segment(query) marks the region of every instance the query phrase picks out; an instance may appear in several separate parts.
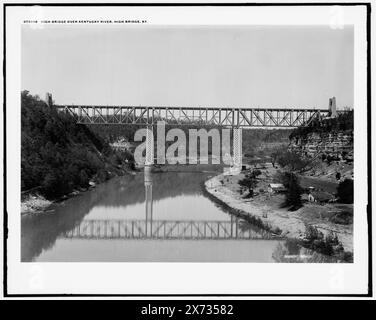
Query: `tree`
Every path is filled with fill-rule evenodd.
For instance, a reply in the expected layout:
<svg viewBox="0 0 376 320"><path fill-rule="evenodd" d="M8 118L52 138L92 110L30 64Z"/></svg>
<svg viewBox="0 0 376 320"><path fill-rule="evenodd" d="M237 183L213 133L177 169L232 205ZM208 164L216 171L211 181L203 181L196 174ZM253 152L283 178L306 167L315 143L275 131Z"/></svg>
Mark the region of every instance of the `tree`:
<svg viewBox="0 0 376 320"><path fill-rule="evenodd" d="M257 176L261 175L262 174L261 170L257 169L255 169L253 170L244 177L246 178L244 178L238 182L238 184L244 187L248 188L249 193L247 197L253 197L254 191L252 190L256 187L257 183Z"/></svg>
<svg viewBox="0 0 376 320"><path fill-rule="evenodd" d="M63 195L66 190L64 187L64 182L61 176L54 172L50 171L45 176L41 184L42 187L46 196L49 197L53 197Z"/></svg>
<svg viewBox="0 0 376 320"><path fill-rule="evenodd" d="M302 206L302 202L301 197L303 190L300 185L298 177L293 173L291 172L285 172L281 174L281 176L282 182L286 189L287 189L284 206L289 208L290 211L294 211L298 209Z"/></svg>
<svg viewBox="0 0 376 320"><path fill-rule="evenodd" d="M253 190L256 186L257 185L257 181L254 175L252 173L247 175L244 178L238 182L239 185L244 187L248 188L249 193L247 197L253 197L254 192Z"/></svg>
<svg viewBox="0 0 376 320"><path fill-rule="evenodd" d="M354 115L353 110L347 110L347 112L342 113L338 114L338 116L334 118L321 119L319 118L314 119L306 126L301 126L293 130L290 136L290 140L297 139L306 139L309 134L313 132L322 133L337 131L353 131L353 123Z"/></svg>
<svg viewBox="0 0 376 320"><path fill-rule="evenodd" d="M272 159L273 167L275 162L277 162L281 167L285 167L290 169L292 171L297 171L302 172L312 168L309 165L313 163L312 159L309 159L301 155L297 152L284 149L277 149L272 155Z"/></svg>
<svg viewBox="0 0 376 320"><path fill-rule="evenodd" d="M347 204L353 203L354 193L354 191L353 180L348 178L341 182L340 182L337 188L337 195L339 199L340 202L345 203L349 203Z"/></svg>
<svg viewBox="0 0 376 320"><path fill-rule="evenodd" d="M254 169L251 174L251 177L255 179L260 175L262 174L261 170L257 169Z"/></svg>
<svg viewBox="0 0 376 320"><path fill-rule="evenodd" d="M81 170L79 175L80 185L80 186L85 187L88 185L89 179L89 178L85 170Z"/></svg>
<svg viewBox="0 0 376 320"><path fill-rule="evenodd" d="M275 163L278 162L279 157L283 154L283 150L282 148L278 148L276 149L272 152L270 156L271 156L271 160L273 167L275 167Z"/></svg>

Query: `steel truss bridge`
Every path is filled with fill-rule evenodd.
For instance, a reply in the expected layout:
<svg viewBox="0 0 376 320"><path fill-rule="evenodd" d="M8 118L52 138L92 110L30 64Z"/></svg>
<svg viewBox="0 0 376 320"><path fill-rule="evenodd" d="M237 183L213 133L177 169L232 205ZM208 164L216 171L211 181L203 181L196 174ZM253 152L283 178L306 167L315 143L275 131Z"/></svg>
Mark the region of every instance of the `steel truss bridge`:
<svg viewBox="0 0 376 320"><path fill-rule="evenodd" d="M314 119L318 117L326 117L331 115L330 109L311 109L307 108L293 109L271 108L201 108L168 107L158 106L112 106L56 105L55 107L60 111L64 111L74 116L79 124L121 124L140 125L144 126L157 124L158 121L164 121L168 124L175 125L182 125L199 124L209 126L228 126L236 128L269 127L283 127L287 128L307 125Z"/></svg>
<svg viewBox="0 0 376 320"><path fill-rule="evenodd" d="M159 220L146 220L84 220L76 227L60 236L61 238L72 239L170 239L201 240L205 239L220 240L242 239L247 240L251 239L270 240L279 239L279 237L274 235L267 231L259 229L256 231L249 228L240 227L237 220L225 221L191 221Z"/></svg>

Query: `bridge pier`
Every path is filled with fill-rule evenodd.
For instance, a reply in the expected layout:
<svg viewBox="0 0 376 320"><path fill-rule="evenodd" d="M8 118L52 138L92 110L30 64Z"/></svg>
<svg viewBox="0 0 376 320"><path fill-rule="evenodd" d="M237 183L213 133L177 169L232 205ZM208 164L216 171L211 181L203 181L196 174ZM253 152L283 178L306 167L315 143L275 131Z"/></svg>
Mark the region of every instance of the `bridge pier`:
<svg viewBox="0 0 376 320"><path fill-rule="evenodd" d="M242 128L238 127L237 127L233 129L233 165L231 169L232 174L237 174L241 172L242 164Z"/></svg>
<svg viewBox="0 0 376 320"><path fill-rule="evenodd" d="M146 136L146 149L145 166L152 166L154 163L154 142L153 127L152 125L148 125L147 127Z"/></svg>

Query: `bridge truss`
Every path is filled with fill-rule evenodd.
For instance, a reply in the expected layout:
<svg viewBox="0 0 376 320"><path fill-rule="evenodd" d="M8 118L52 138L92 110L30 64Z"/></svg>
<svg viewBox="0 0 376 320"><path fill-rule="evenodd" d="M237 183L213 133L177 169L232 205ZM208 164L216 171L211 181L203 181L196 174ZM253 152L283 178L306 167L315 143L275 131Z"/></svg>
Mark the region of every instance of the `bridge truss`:
<svg viewBox="0 0 376 320"><path fill-rule="evenodd" d="M318 117L326 117L330 115L330 111L326 109L307 109L257 108L193 108L152 106L79 106L57 105L57 109L71 114L76 118L78 123L85 124L124 124L139 125L143 126L148 125L155 125L159 121L164 121L168 124L187 125L194 124L198 124L210 126L226 126L242 128L261 127L297 127L308 124L314 119Z"/></svg>

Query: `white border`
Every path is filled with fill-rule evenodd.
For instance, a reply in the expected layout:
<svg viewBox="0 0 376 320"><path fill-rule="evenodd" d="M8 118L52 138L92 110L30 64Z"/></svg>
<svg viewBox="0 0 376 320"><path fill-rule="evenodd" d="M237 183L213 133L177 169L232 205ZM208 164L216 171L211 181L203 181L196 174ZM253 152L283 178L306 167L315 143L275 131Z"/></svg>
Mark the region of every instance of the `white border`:
<svg viewBox="0 0 376 320"><path fill-rule="evenodd" d="M367 294L368 276L368 247L366 214L367 192L367 160L366 33L366 6L340 7L326 6L314 7L244 7L37 7L7 7L6 25L7 115L7 194L9 227L8 250L8 294L195 294ZM125 18L147 19L149 24L160 25L328 25L348 24L354 25L354 37L355 41L354 60L355 157L354 254L354 264L273 264L251 263L52 263L20 263L20 91L21 59L20 38L21 22L25 19L37 18L62 19L99 19L105 17L110 19Z"/></svg>

